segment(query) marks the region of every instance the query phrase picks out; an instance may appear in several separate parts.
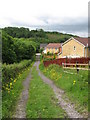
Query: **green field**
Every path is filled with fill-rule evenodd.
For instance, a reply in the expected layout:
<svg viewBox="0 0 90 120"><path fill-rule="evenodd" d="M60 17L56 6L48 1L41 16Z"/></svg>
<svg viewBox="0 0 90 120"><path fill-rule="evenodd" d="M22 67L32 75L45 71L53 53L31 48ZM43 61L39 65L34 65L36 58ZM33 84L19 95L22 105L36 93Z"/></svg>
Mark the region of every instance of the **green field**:
<svg viewBox="0 0 90 120"><path fill-rule="evenodd" d="M61 67L57 65L50 65L50 66L45 68L43 64L41 62L40 69L47 77L48 77L52 80L53 80L56 85L57 86L65 91L65 95L69 97L70 101L75 104L76 109L81 113L85 114L85 116L88 112L88 71L84 71L80 70L79 73L80 74L75 74L77 72L74 70L68 70L68 72L71 72L69 73L65 73L62 67ZM73 74L69 74L71 73L75 73Z"/></svg>
<svg viewBox="0 0 90 120"><path fill-rule="evenodd" d="M38 71L37 73L35 66L32 70L32 79L30 83L29 97L27 105L26 114L27 112L27 118L65 118L65 116L67 116L63 109L61 108L57 105L57 101L56 99L53 91L49 85L45 84L42 80L38 75Z"/></svg>

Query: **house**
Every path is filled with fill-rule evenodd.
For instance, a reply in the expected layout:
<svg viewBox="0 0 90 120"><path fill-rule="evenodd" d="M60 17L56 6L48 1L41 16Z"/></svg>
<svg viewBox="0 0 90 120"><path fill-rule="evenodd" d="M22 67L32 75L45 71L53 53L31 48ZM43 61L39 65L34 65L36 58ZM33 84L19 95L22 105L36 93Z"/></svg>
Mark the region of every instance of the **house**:
<svg viewBox="0 0 90 120"><path fill-rule="evenodd" d="M40 44L40 49L44 49L45 51L45 49L48 44L47 43L44 43Z"/></svg>
<svg viewBox="0 0 90 120"><path fill-rule="evenodd" d="M53 54L56 53L60 53L62 51L61 46L61 44L59 43L49 43L46 47L46 53L48 53L48 52Z"/></svg>
<svg viewBox="0 0 90 120"><path fill-rule="evenodd" d="M75 38L72 37L66 41L62 44L62 53L60 53L58 54L58 58L64 57L62 58L67 57L73 57L71 58L80 57L90 57L90 47L88 43L88 38L79 38L81 37Z"/></svg>

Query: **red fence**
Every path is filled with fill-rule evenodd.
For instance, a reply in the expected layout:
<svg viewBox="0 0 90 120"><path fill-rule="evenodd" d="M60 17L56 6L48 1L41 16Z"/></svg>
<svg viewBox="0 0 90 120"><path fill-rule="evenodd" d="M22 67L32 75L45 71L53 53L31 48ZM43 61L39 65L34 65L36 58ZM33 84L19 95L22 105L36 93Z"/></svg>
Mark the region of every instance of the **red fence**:
<svg viewBox="0 0 90 120"><path fill-rule="evenodd" d="M90 58L61 58L59 59L52 60L48 61L45 61L43 62L45 67L49 66L51 64L58 64L58 65L62 66L62 63L75 63L73 64L77 63L84 64L88 64L90 60Z"/></svg>

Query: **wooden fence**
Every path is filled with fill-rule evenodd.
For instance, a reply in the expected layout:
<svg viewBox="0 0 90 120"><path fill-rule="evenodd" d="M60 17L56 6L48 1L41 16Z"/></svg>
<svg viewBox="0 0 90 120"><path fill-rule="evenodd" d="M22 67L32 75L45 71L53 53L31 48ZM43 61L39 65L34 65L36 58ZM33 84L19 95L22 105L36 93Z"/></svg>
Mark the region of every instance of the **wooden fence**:
<svg viewBox="0 0 90 120"><path fill-rule="evenodd" d="M61 66L62 66L64 62L65 65L65 63L70 65L71 64L75 65L76 63L79 64L83 65L88 64L90 64L90 58L61 58L59 59L52 60L48 61L45 61L43 62L45 67L49 66L51 64L57 64Z"/></svg>

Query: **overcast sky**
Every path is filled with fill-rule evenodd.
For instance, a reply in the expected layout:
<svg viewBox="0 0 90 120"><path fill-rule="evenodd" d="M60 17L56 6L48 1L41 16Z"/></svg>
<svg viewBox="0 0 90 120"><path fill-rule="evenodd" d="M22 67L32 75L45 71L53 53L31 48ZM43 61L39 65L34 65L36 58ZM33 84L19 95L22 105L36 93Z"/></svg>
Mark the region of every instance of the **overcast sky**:
<svg viewBox="0 0 90 120"><path fill-rule="evenodd" d="M88 34L88 1L90 0L0 0L0 28L9 26L18 27L27 27L31 29L42 28L45 30L56 31L67 33L71 33L76 34L80 36L87 36Z"/></svg>

